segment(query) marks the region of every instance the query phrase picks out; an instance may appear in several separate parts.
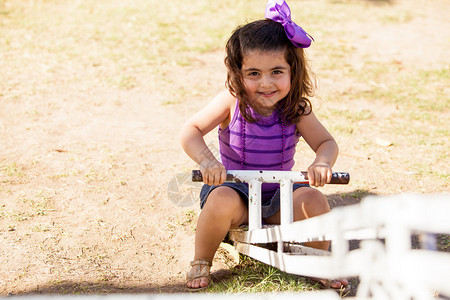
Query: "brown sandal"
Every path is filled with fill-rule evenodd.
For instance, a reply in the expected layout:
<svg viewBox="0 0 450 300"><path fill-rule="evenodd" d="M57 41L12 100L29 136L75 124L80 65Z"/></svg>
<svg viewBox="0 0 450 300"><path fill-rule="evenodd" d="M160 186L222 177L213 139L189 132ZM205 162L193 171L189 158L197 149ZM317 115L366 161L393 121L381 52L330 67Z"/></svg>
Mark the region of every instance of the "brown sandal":
<svg viewBox="0 0 450 300"><path fill-rule="evenodd" d="M200 267L196 268L192 268L187 274L186 278L187 282L192 281L199 278L207 278L209 282L207 286L203 287L196 288L188 287L187 288L188 291L196 292L208 288L211 284L210 268L212 265L212 263L208 261L204 260L196 260L190 263L191 267L198 266ZM204 266L203 268L201 267Z"/></svg>

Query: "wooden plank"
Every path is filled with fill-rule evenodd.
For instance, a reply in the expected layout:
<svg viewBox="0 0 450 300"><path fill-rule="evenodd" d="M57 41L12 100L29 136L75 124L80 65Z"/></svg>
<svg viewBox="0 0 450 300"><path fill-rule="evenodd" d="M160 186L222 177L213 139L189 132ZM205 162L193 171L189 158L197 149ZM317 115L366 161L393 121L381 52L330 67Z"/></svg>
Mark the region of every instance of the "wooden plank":
<svg viewBox="0 0 450 300"><path fill-rule="evenodd" d="M281 233L281 227L274 225L265 225L262 229L254 230L250 232L246 229L232 229L228 232L231 240L239 242L256 244L267 243L275 243L279 241L279 237L283 242L292 242L301 243L315 241L322 241L331 240L336 236L332 233L313 237L303 237L299 234L296 238L290 235ZM375 239L385 237L383 228L362 228L355 230L348 230L342 233L345 240L352 240ZM294 228L299 230L295 221L293 227L286 229Z"/></svg>
<svg viewBox="0 0 450 300"><path fill-rule="evenodd" d="M359 274L361 262L368 260L363 253L359 250L350 251L345 257L338 258L328 255L295 255L284 253L277 253L276 251L270 250L254 245L237 242L235 246L237 251L253 258L261 262L274 267L284 272L292 274L314 277L327 278L335 278L360 275ZM343 260L338 264L334 261L337 259Z"/></svg>

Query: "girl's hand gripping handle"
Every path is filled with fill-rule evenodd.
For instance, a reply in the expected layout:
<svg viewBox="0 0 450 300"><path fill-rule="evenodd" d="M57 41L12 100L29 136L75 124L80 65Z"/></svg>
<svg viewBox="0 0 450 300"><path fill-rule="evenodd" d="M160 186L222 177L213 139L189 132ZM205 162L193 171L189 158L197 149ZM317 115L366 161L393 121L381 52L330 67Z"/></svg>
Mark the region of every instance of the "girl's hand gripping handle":
<svg viewBox="0 0 450 300"><path fill-rule="evenodd" d="M350 174L346 172L333 172L332 175L331 180L329 184L348 184L350 181ZM302 173L305 177L305 179L308 179L307 172L302 172Z"/></svg>
<svg viewBox="0 0 450 300"><path fill-rule="evenodd" d="M199 172L201 176L202 177L200 181L202 181L206 184L211 185L219 185L226 181L226 171L225 167L221 163L214 159L212 160L208 160L204 163L200 163L200 168Z"/></svg>

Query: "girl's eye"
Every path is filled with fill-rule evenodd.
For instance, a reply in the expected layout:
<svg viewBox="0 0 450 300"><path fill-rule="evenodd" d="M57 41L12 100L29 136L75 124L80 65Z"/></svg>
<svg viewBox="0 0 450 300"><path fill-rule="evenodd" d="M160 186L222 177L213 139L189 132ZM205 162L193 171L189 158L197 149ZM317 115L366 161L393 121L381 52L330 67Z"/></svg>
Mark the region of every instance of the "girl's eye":
<svg viewBox="0 0 450 300"><path fill-rule="evenodd" d="M257 76L260 74L257 72L252 72L247 75L251 76Z"/></svg>
<svg viewBox="0 0 450 300"><path fill-rule="evenodd" d="M273 74L278 75L278 74L282 74L283 72L279 70L275 70L274 69Z"/></svg>

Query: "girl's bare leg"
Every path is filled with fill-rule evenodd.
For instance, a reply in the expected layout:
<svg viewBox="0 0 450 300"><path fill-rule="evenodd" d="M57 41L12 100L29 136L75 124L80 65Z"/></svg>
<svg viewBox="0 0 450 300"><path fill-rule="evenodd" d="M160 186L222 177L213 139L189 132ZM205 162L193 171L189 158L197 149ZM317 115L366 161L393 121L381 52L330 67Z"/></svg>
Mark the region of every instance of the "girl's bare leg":
<svg viewBox="0 0 450 300"><path fill-rule="evenodd" d="M195 241L195 255L194 260L200 260L212 261L218 247L225 237L230 228L234 228L248 222L248 210L237 191L225 186L222 186L215 189L209 194L208 199L201 212L198 220ZM187 283L188 287L193 288L206 287L209 283L207 277L202 277L191 281ZM192 268L200 268L203 266L195 266Z"/></svg>
<svg viewBox="0 0 450 300"><path fill-rule="evenodd" d="M313 188L303 187L294 191L293 195L294 215L294 221L297 221L306 219L326 213L330 211L330 207L326 198L321 192ZM321 241L319 242L312 242L304 243L304 245L309 247L329 251L330 241ZM280 224L280 212L278 212L274 215L264 220L270 224ZM347 280L333 280L330 284L332 288L339 288L348 284ZM327 280L321 279L316 279L325 285Z"/></svg>

